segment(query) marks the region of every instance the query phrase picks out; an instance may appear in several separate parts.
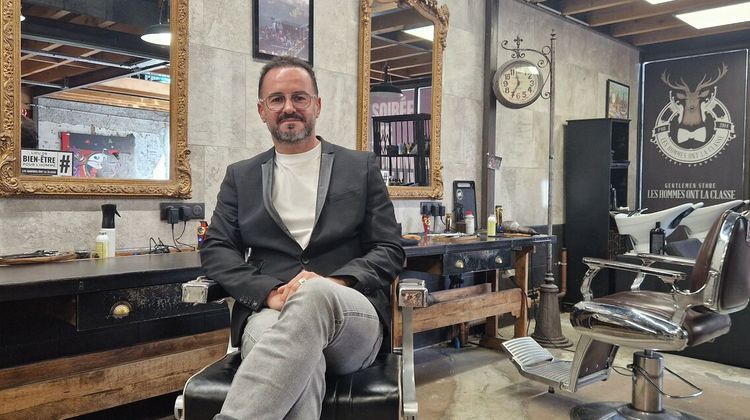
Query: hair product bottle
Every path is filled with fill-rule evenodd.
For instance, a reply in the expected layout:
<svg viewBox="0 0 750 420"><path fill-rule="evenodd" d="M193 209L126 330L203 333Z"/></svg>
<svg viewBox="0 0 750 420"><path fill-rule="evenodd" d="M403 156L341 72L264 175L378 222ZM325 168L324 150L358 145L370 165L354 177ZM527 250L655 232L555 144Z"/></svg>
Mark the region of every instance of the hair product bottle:
<svg viewBox="0 0 750 420"><path fill-rule="evenodd" d="M496 217L493 213L488 216L487 223L487 236L496 236L497 221Z"/></svg>
<svg viewBox="0 0 750 420"><path fill-rule="evenodd" d="M475 223L475 219L472 211L471 210L467 210L465 216L465 228L466 232L465 233L469 235L473 235L475 232L474 233Z"/></svg>
<svg viewBox="0 0 750 420"><path fill-rule="evenodd" d="M663 254L665 246L665 232L660 226L660 222L656 222L655 228L650 231L649 252L652 254Z"/></svg>
<svg viewBox="0 0 750 420"><path fill-rule="evenodd" d="M107 258L109 257L108 253L108 249L109 239L106 231L101 230L96 238L95 249L96 255L97 253L97 258Z"/></svg>

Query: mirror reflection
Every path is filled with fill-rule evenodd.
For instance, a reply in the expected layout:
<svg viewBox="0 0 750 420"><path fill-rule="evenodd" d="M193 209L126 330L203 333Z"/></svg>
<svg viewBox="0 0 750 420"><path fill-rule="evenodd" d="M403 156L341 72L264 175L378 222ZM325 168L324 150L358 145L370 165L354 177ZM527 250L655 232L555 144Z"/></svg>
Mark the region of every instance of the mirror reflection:
<svg viewBox="0 0 750 420"><path fill-rule="evenodd" d="M169 2L164 0L92 0L71 2L64 0L22 0L21 5L20 91L21 95L21 175L148 180L167 180L170 176L170 84L169 47L144 41L141 36L156 25L169 23ZM56 165L50 165L56 155Z"/></svg>
<svg viewBox="0 0 750 420"><path fill-rule="evenodd" d="M381 167L392 197L422 197L437 198L442 196L441 166L439 159L440 92L442 56L447 28L447 10L444 6L438 9L434 1L424 0L386 1L365 1L362 6L360 68L368 72L360 75L360 94L364 105L360 113L360 149L374 151L381 159Z"/></svg>

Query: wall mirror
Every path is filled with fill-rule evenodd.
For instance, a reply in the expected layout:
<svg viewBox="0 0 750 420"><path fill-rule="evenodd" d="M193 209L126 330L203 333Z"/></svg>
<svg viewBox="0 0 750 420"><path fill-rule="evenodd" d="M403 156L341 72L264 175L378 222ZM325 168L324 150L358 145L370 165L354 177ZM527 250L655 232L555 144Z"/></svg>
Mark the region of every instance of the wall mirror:
<svg viewBox="0 0 750 420"><path fill-rule="evenodd" d="M190 197L191 181L187 143L188 0L0 0L0 62L0 81L0 196L27 194L74 195L87 196L106 195ZM171 32L171 39L159 45L141 38L145 33L155 35L160 31Z"/></svg>
<svg viewBox="0 0 750 420"><path fill-rule="evenodd" d="M443 198L442 166L440 159L440 141L442 62L447 33L449 12L445 5L438 7L436 0L362 0L360 14L358 120L358 149L372 151L380 157L382 173L389 186L391 198Z"/></svg>

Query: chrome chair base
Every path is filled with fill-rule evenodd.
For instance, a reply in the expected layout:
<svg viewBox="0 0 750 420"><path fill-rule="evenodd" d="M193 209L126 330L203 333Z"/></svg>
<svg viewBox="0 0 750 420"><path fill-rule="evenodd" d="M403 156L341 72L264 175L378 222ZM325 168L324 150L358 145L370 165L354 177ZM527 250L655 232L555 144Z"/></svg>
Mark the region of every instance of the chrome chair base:
<svg viewBox="0 0 750 420"><path fill-rule="evenodd" d="M665 409L661 412L647 412L633 409L631 403L613 402L600 402L587 404L575 407L571 409L570 416L571 420L698 420L701 418L690 414L670 409Z"/></svg>

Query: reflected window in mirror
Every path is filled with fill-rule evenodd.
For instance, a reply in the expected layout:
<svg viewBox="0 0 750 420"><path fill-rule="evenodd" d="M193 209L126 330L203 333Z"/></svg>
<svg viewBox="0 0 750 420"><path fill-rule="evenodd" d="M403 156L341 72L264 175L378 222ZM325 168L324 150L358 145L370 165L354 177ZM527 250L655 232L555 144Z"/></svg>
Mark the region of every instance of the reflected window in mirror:
<svg viewBox="0 0 750 420"><path fill-rule="evenodd" d="M186 135L187 99L187 22L188 0L142 0L123 2L88 0L72 2L61 0L11 0L0 5L3 26L15 28L11 37L2 40L2 83L14 87L2 93L2 126L11 128L7 136L0 137L0 195L24 194L149 195L188 197L190 193L190 173ZM171 32L171 45L157 45L141 38L145 33L157 28ZM11 115L17 115L18 121L8 121Z"/></svg>
<svg viewBox="0 0 750 420"><path fill-rule="evenodd" d="M360 26L360 69L368 69L360 74L359 148L373 152L380 157L380 163L392 197L417 197L442 198L442 185L439 138L442 70L442 52L445 45L448 14L446 6L438 8L435 1L427 0L385 1L366 1L362 3Z"/></svg>

